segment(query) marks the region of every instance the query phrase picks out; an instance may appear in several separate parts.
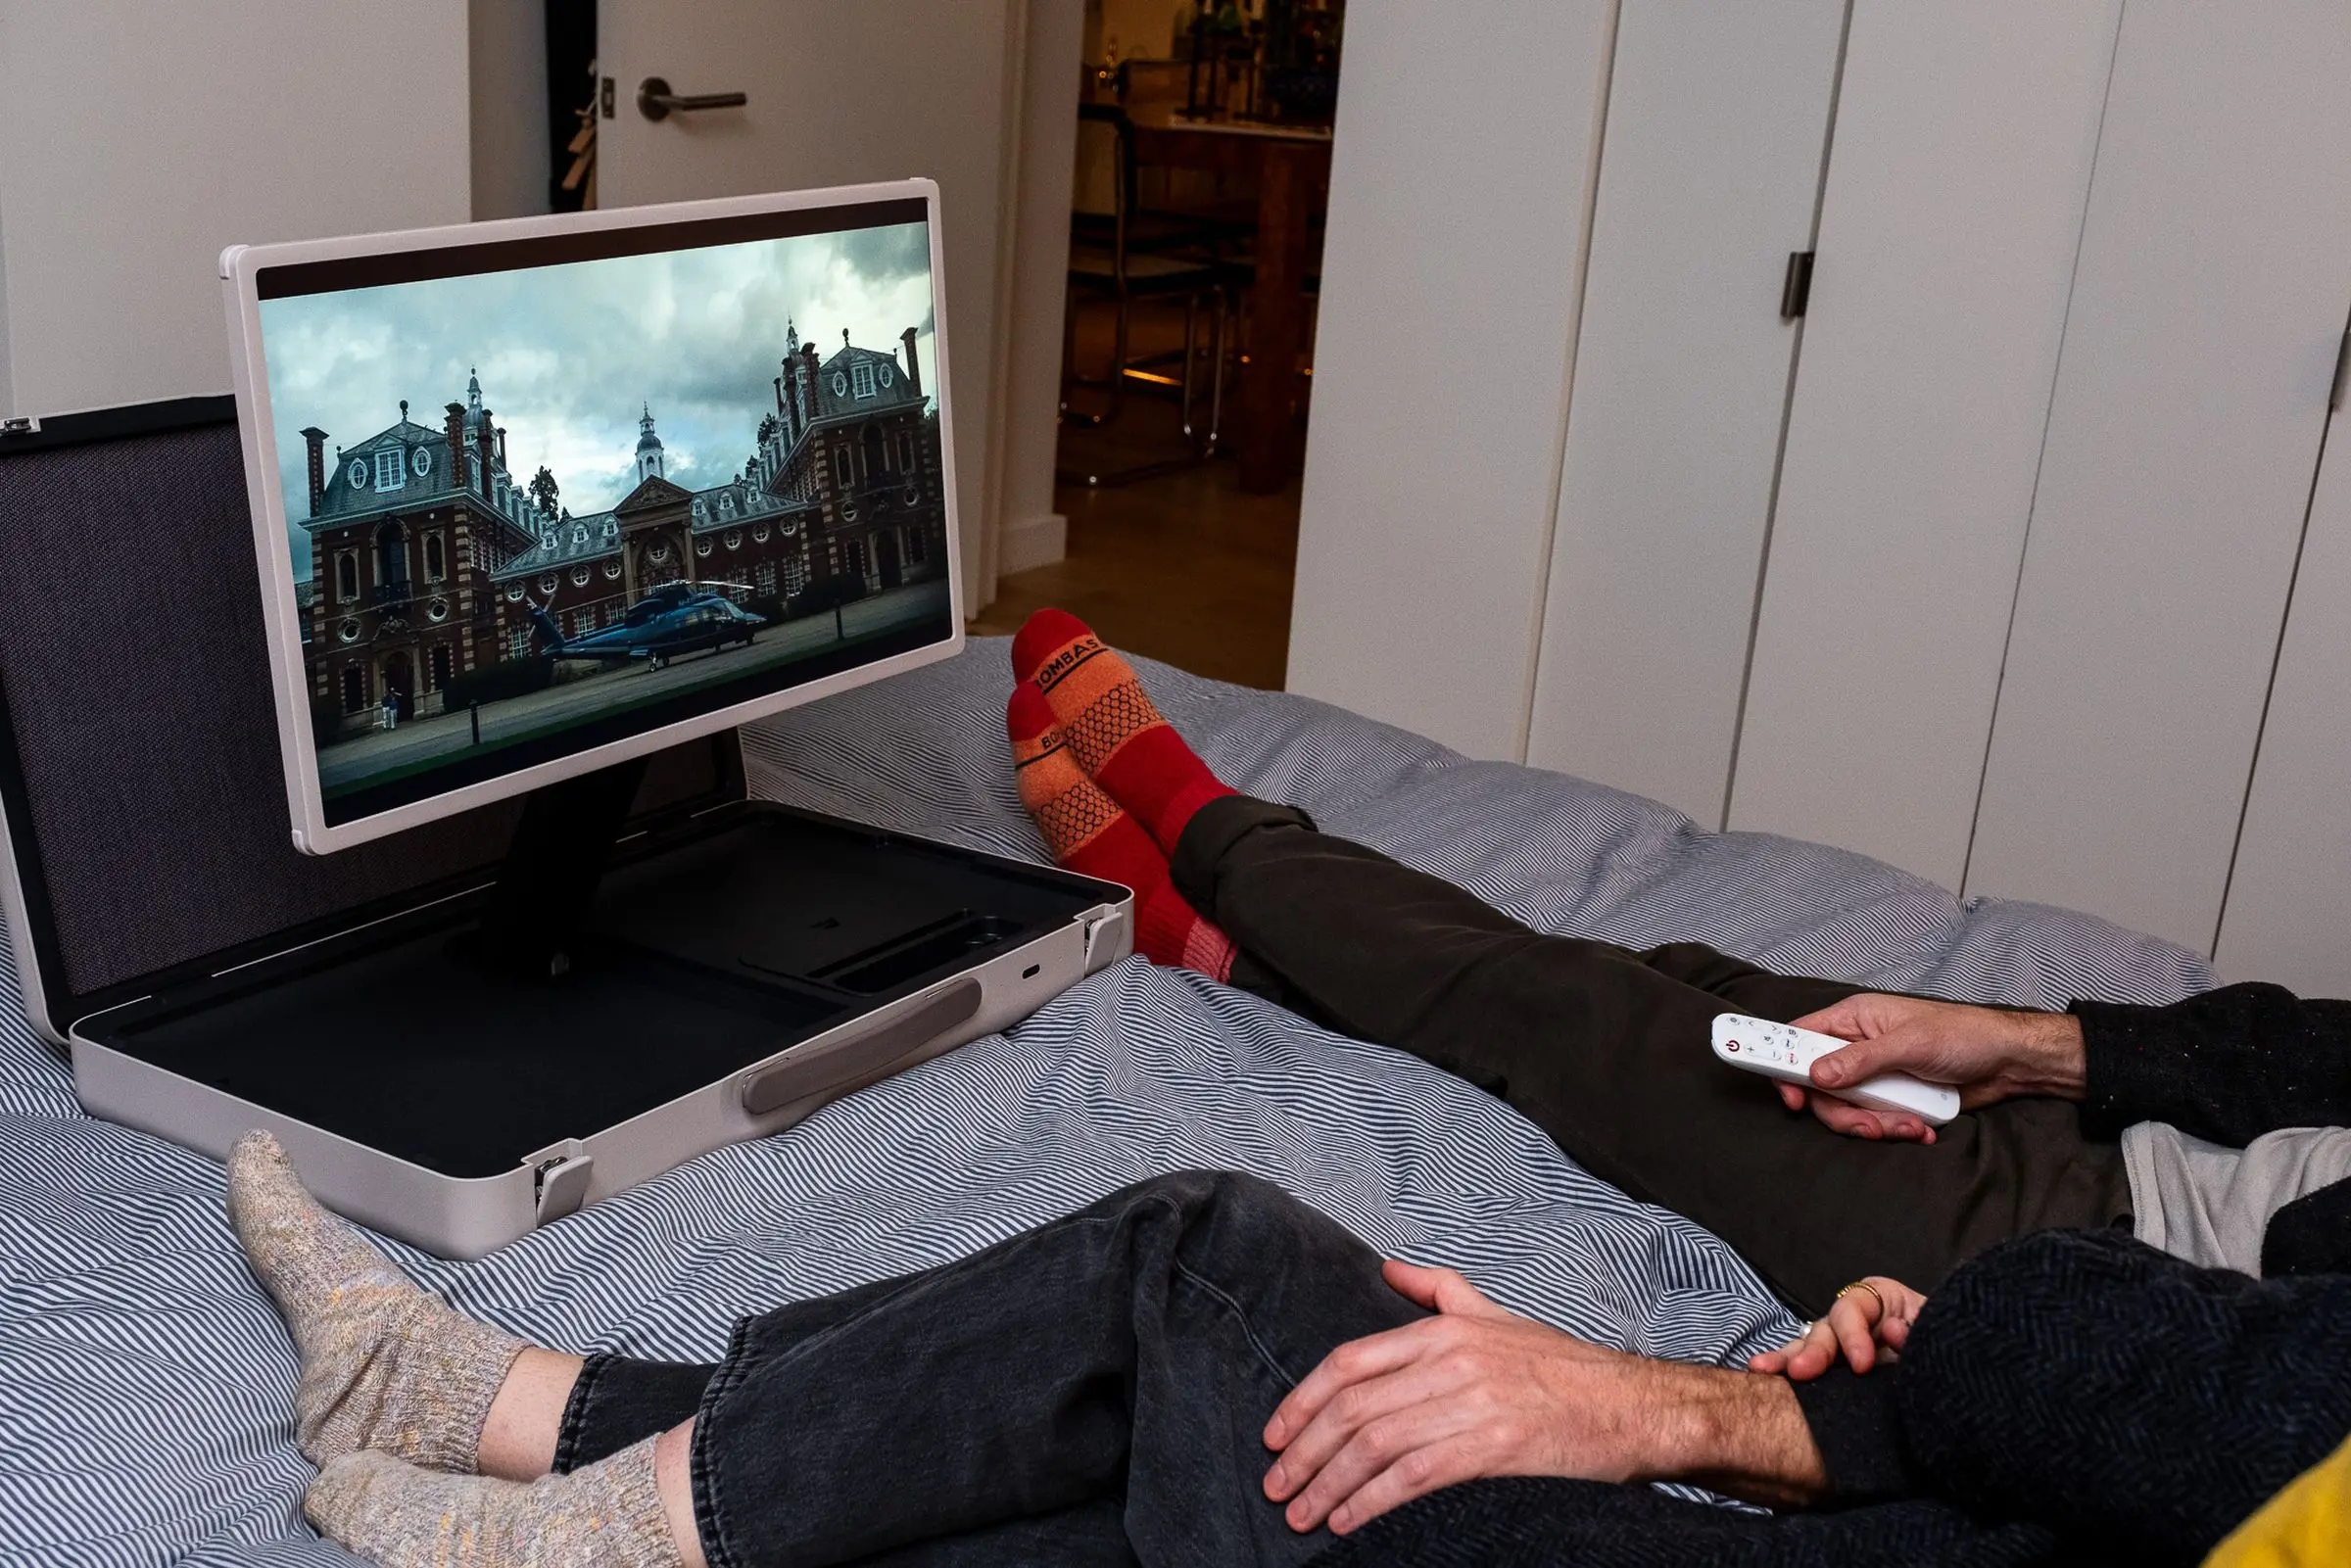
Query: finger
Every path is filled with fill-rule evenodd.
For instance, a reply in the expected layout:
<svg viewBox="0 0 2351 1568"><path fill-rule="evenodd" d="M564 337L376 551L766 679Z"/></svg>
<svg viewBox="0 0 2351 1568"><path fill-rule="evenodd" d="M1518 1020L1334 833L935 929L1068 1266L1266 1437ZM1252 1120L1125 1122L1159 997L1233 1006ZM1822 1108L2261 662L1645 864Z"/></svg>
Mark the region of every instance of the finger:
<svg viewBox="0 0 2351 1568"><path fill-rule="evenodd" d="M1815 1087L1831 1090L1845 1089L1888 1073L1902 1072L1940 1085L1953 1082L1953 1069L1930 1032L1914 1027L1904 1027L1869 1039L1859 1040L1816 1058L1808 1072Z"/></svg>
<svg viewBox="0 0 2351 1568"><path fill-rule="evenodd" d="M1327 1460L1309 1485L1289 1501L1284 1517L1294 1530L1311 1530L1325 1522L1330 1514L1363 1487L1406 1455L1465 1434L1476 1422L1466 1403L1438 1399L1420 1401L1362 1427Z"/></svg>
<svg viewBox="0 0 2351 1568"><path fill-rule="evenodd" d="M1387 1259L1382 1262L1382 1275L1389 1287L1420 1307L1433 1311L1438 1309L1438 1277L1444 1271L1394 1259Z"/></svg>
<svg viewBox="0 0 2351 1568"><path fill-rule="evenodd" d="M1467 1437L1453 1437L1406 1453L1370 1479L1332 1510L1327 1523L1334 1534L1344 1535L1399 1505L1436 1490L1477 1477L1481 1472L1479 1445Z"/></svg>
<svg viewBox="0 0 2351 1568"><path fill-rule="evenodd" d="M1875 1364L1877 1349L1870 1311L1860 1304L1868 1299L1864 1293L1838 1301L1830 1315L1830 1326L1838 1347L1847 1361L1856 1373L1867 1373Z"/></svg>
<svg viewBox="0 0 2351 1568"><path fill-rule="evenodd" d="M1835 1364L1837 1354L1837 1340L1824 1321L1816 1321L1808 1326L1794 1348L1785 1375L1792 1381L1809 1381L1822 1375Z"/></svg>
<svg viewBox="0 0 2351 1568"><path fill-rule="evenodd" d="M1784 1349L1763 1352L1751 1355L1747 1363L1749 1370L1759 1373L1778 1374L1784 1371L1788 1358L1788 1351Z"/></svg>
<svg viewBox="0 0 2351 1568"><path fill-rule="evenodd" d="M1448 1268L1432 1268L1393 1259L1383 1262L1383 1275L1392 1287L1419 1305L1444 1314L1505 1320L1517 1315L1488 1299L1459 1271Z"/></svg>
<svg viewBox="0 0 2351 1568"><path fill-rule="evenodd" d="M1863 1004L1860 994L1841 1000L1831 1006L1792 1021L1792 1026L1849 1040L1858 1038L1864 1031Z"/></svg>
<svg viewBox="0 0 2351 1568"><path fill-rule="evenodd" d="M1329 1353L1279 1403L1268 1422L1263 1439L1269 1448L1280 1450L1344 1389L1388 1374L1419 1357L1430 1349L1428 1326L1442 1319L1429 1319L1342 1344Z"/></svg>
<svg viewBox="0 0 2351 1568"><path fill-rule="evenodd" d="M1935 1141L1934 1129L1914 1116L1858 1106L1814 1090L1811 1097L1815 1115L1829 1127L1847 1135L1875 1140L1931 1143Z"/></svg>
<svg viewBox="0 0 2351 1568"><path fill-rule="evenodd" d="M1895 1351L1904 1348L1926 1299L1895 1280L1882 1276L1872 1276L1870 1282L1888 1302L1889 1306L1876 1330L1880 1342Z"/></svg>
<svg viewBox="0 0 2351 1568"><path fill-rule="evenodd" d="M1875 1113L1822 1093L1814 1092L1810 1096L1811 1107L1816 1118L1832 1130L1849 1136L1872 1140L1883 1139L1884 1131L1879 1116Z"/></svg>
<svg viewBox="0 0 2351 1568"><path fill-rule="evenodd" d="M1856 1041L1814 1060L1809 1075L1815 1085L1830 1089L1857 1084L1887 1071L1904 1069L1910 1053L1904 1051L1898 1038L1882 1038Z"/></svg>
<svg viewBox="0 0 2351 1568"><path fill-rule="evenodd" d="M1803 1088L1796 1084L1774 1081L1774 1087L1786 1108L1793 1113L1804 1110L1810 1097Z"/></svg>
<svg viewBox="0 0 2351 1568"><path fill-rule="evenodd" d="M1263 1480L1267 1495L1277 1501L1292 1497L1314 1484L1332 1459L1368 1427L1375 1426L1400 1412L1458 1389L1459 1375L1448 1375L1434 1362L1418 1362L1403 1370L1341 1390L1284 1445L1279 1457Z"/></svg>
<svg viewBox="0 0 2351 1568"><path fill-rule="evenodd" d="M1861 1114L1874 1118L1880 1137L1887 1141L1924 1141L1931 1129L1917 1117L1896 1112L1889 1112L1867 1107L1852 1107Z"/></svg>

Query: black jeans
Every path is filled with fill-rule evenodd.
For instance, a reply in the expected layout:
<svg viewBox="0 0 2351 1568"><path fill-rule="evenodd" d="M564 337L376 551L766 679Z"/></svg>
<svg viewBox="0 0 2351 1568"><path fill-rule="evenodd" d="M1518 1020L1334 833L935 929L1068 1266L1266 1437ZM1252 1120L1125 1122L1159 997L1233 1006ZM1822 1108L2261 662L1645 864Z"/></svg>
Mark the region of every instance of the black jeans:
<svg viewBox="0 0 2351 1568"><path fill-rule="evenodd" d="M1377 1257L1341 1227L1268 1184L1246 1176L1188 1172L1144 1181L1072 1215L950 1264L743 1320L724 1359L713 1368L592 1357L564 1413L554 1466L564 1472L695 1417L692 1477L701 1543L714 1568L768 1564L1300 1564L1331 1543L1326 1530L1299 1536L1263 1493L1263 1425L1286 1392L1337 1345L1424 1315L1384 1284Z"/></svg>
<svg viewBox="0 0 2351 1568"><path fill-rule="evenodd" d="M1409 1051L1510 1102L1589 1169L1632 1195L1683 1213L1722 1237L1799 1311L1816 1316L1847 1281L1880 1272L1929 1292L1961 1262L1998 1241L2036 1229L2107 1226L2131 1209L2119 1147L2084 1138L2073 1106L2043 1099L2010 1101L1956 1118L1932 1146L1875 1143L1839 1136L1781 1106L1770 1080L1721 1065L1710 1053L1711 1018L1728 1010L1789 1022L1858 990L1858 986L1773 974L1694 942L1641 952L1535 932L1451 883L1317 830L1301 811L1233 795L1209 802L1187 826L1173 860L1176 887L1239 946L1232 980L1343 1033Z"/></svg>

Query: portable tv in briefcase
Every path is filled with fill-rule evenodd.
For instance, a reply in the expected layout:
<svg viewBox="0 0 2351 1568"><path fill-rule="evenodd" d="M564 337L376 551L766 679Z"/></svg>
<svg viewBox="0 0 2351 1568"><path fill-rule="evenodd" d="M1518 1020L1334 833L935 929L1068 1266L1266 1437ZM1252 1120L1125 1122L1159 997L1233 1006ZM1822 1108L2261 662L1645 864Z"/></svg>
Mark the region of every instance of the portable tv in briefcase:
<svg viewBox="0 0 2351 1568"><path fill-rule="evenodd" d="M728 1141L776 1131L834 1097L1011 1022L1131 948L1127 888L747 799L735 726L954 653L963 643L934 188L915 183L230 252L223 260L238 395L27 421L0 437L0 745L7 923L33 1023L69 1051L88 1109L218 1156L247 1128L275 1130L320 1198L356 1218L448 1256L471 1257Z"/></svg>

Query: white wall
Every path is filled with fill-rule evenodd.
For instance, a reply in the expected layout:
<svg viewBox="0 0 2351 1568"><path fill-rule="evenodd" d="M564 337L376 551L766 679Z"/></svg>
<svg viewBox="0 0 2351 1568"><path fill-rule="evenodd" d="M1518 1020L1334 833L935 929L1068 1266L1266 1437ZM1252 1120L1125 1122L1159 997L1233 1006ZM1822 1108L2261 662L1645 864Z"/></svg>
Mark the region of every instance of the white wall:
<svg viewBox="0 0 2351 1568"><path fill-rule="evenodd" d="M472 217L487 219L548 213L551 161L547 108L545 0L468 0ZM584 76L578 85L584 102L587 84Z"/></svg>
<svg viewBox="0 0 2351 1568"><path fill-rule="evenodd" d="M1436 7L1406 0L1359 0L1349 9L1346 64L1339 97L1287 687L1417 731L1479 757L1523 755L1544 571L1551 552L1567 388L1615 13L1609 0L1467 0Z"/></svg>
<svg viewBox="0 0 2351 1568"><path fill-rule="evenodd" d="M1004 422L999 472L998 533L971 598L976 609L992 597L992 578L1064 558L1068 522L1053 506L1070 216L1073 189L1083 0L1029 0L1007 310Z"/></svg>
<svg viewBox="0 0 2351 1568"><path fill-rule="evenodd" d="M7 284L5 200L4 187L0 187L0 415L16 411L10 355L10 315ZM5 45L5 37L0 35L0 47Z"/></svg>
<svg viewBox="0 0 2351 1568"><path fill-rule="evenodd" d="M390 29L385 7L365 0L257 0L206 8L202 20L137 0L0 0L0 275L4 275L8 408L40 413L230 390L216 257L225 245L465 221L471 203L465 0L407 0Z"/></svg>

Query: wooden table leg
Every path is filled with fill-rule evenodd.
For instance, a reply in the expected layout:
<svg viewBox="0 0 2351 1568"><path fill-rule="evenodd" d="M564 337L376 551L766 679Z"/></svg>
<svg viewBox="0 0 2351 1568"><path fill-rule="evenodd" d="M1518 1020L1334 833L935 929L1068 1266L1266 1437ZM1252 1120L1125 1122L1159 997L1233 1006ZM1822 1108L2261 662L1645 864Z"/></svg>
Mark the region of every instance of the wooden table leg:
<svg viewBox="0 0 2351 1568"><path fill-rule="evenodd" d="M1300 449L1295 422L1299 356L1304 346L1307 325L1302 284L1308 257L1308 214L1313 193L1307 155L1288 147L1267 147L1261 166L1256 271L1250 298L1249 362L1242 370L1237 400L1236 442L1242 490L1268 494L1286 485L1299 466Z"/></svg>

